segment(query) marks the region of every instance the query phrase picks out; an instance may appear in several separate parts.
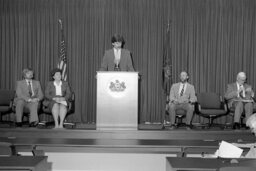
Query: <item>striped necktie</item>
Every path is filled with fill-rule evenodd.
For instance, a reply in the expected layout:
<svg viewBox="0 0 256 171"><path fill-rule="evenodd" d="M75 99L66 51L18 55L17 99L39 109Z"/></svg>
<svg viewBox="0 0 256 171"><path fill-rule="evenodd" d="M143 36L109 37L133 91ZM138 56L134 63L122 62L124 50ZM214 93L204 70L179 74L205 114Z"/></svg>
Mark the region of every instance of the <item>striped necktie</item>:
<svg viewBox="0 0 256 171"><path fill-rule="evenodd" d="M33 93L32 92L32 88L31 81L28 81L28 88L30 97L32 97Z"/></svg>
<svg viewBox="0 0 256 171"><path fill-rule="evenodd" d="M182 91L181 89L180 96L183 96L184 92L185 84L183 84Z"/></svg>

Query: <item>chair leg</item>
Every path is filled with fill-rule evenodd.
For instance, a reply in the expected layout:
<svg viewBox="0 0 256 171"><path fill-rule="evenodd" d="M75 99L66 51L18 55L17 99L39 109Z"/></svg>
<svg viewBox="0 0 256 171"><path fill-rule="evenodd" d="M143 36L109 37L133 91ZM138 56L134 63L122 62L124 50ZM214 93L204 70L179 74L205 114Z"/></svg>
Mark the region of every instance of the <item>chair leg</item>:
<svg viewBox="0 0 256 171"><path fill-rule="evenodd" d="M213 117L210 117L209 120L209 126L212 126L213 122Z"/></svg>

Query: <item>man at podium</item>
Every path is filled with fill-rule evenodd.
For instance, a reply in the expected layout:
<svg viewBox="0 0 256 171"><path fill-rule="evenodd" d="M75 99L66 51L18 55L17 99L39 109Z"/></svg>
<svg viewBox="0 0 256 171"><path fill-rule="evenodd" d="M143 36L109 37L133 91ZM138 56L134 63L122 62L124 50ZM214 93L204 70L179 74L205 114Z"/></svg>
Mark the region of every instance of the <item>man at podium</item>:
<svg viewBox="0 0 256 171"><path fill-rule="evenodd" d="M112 38L111 40L113 47L112 49L106 51L105 53L102 61L100 70L103 71L134 71L133 63L132 62L131 55L129 50L123 49L124 42L125 42L123 37L121 35L117 34L115 34Z"/></svg>

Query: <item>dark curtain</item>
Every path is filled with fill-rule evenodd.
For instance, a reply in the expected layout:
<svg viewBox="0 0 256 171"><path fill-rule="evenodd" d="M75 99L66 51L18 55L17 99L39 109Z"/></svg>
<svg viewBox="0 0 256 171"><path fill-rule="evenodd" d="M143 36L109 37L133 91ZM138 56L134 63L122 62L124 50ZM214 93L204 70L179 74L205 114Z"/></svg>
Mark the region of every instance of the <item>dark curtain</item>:
<svg viewBox="0 0 256 171"><path fill-rule="evenodd" d="M115 32L123 35L126 41L125 47L132 52L133 60L136 70L141 74L139 96L139 122L162 122L164 118L164 96L162 86L162 66L163 46L168 21L171 21L171 38L170 42L173 82L179 81L178 74L183 70L187 70L190 75L190 82L194 84L197 92L212 91L222 95L226 88L227 83L235 81L237 72L245 71L248 77L248 81L255 89L256 81L254 73L256 47L255 20L256 16L255 12L256 0L0 0L0 89L15 89L15 82L22 77L21 70L26 67L34 68L36 79L40 80L43 88L49 80L49 73L52 68L56 67L58 59L59 31L58 20L62 18L67 49L68 73L68 80L76 96L76 104L75 113L68 118L75 122L90 123L96 121L96 72L99 68L104 51L111 48L111 37Z"/></svg>

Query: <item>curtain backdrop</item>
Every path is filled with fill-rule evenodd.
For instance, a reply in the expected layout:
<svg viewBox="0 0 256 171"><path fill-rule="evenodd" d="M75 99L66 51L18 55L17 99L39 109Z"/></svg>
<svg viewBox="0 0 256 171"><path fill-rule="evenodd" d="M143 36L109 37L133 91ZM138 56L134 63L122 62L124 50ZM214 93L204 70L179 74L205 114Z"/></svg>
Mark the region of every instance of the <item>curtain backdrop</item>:
<svg viewBox="0 0 256 171"><path fill-rule="evenodd" d="M162 87L162 61L164 42L168 21L170 21L171 37L170 41L173 81L177 83L180 71L187 70L190 76L189 81L194 84L197 92L213 91L223 95L227 84L235 81L238 71L246 71L248 78L248 82L256 89L255 67L256 63L256 26L255 22L256 0L251 0L0 0L0 89L15 89L15 82L22 78L22 68L31 67L35 72L35 78L41 81L43 90L49 78L49 71L57 66L59 32L58 19L62 19L67 49L68 80L76 96L75 113L68 118L75 122L90 123L96 121L96 81L95 76L100 64L105 50L111 48L111 37L115 32L123 35L126 41L125 48L131 50L135 69L141 74L139 96L139 122L163 122L165 100Z"/></svg>

